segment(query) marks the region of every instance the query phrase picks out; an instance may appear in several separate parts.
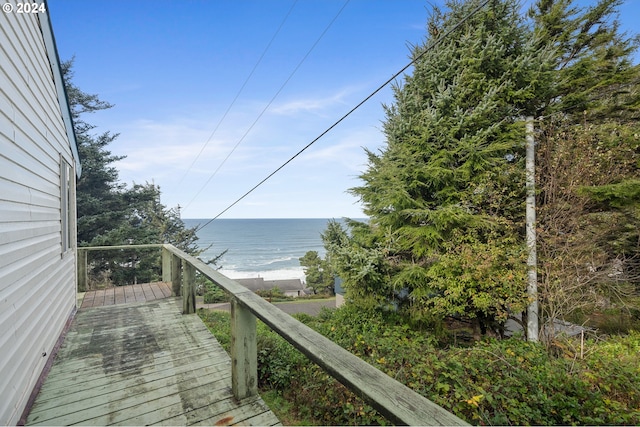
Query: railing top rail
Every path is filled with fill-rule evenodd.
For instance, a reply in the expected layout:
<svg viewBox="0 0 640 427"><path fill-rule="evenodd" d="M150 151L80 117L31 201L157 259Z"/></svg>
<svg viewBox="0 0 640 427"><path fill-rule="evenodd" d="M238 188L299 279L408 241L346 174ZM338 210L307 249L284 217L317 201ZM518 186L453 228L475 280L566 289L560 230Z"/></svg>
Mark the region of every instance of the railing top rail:
<svg viewBox="0 0 640 427"><path fill-rule="evenodd" d="M164 248L189 263L204 275L233 296L239 303L309 358L341 382L356 392L393 423L409 425L468 425L463 420L410 389L359 358L327 338L277 308L245 287L221 274L202 261L176 248L172 245L166 244Z"/></svg>
<svg viewBox="0 0 640 427"><path fill-rule="evenodd" d="M106 250L129 249L134 249L157 248L161 248L165 246L165 244L134 244L130 245L125 245L103 246L92 246L88 247L84 246L80 246L77 248L79 251L84 250L89 251Z"/></svg>

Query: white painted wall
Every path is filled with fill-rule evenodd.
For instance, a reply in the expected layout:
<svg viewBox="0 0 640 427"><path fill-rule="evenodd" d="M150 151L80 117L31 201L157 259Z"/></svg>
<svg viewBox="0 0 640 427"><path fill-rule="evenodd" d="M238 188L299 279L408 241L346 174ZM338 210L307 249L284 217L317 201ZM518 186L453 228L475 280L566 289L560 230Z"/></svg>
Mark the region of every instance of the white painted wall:
<svg viewBox="0 0 640 427"><path fill-rule="evenodd" d="M68 117L66 99L60 100L55 81L60 86L60 76L47 13L19 14L15 12L16 0L9 0L14 6L14 13L0 13L0 425L16 425L36 382L51 352L75 306L76 292L75 209L75 138L68 136L69 122L63 121L63 112ZM70 225L73 238L70 249L62 250L62 215L68 210L60 204L66 198L62 196L61 167L65 163L71 167L69 182L71 186L69 193Z"/></svg>

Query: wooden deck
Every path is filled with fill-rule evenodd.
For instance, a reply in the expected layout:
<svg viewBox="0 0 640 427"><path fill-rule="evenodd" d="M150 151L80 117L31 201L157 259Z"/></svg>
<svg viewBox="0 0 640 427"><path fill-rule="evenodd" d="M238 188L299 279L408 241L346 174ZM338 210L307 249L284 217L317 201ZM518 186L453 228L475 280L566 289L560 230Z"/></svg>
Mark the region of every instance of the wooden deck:
<svg viewBox="0 0 640 427"><path fill-rule="evenodd" d="M98 307L117 304L150 301L170 297L172 294L171 284L166 282L158 282L154 283L149 283L126 286L121 286L100 290L89 291L84 294L82 301L81 308Z"/></svg>
<svg viewBox="0 0 640 427"><path fill-rule="evenodd" d="M231 366L230 358L196 315L181 315L179 298L165 298L151 301L96 307L79 310L27 418L27 425L236 425L280 425L279 421L258 396L238 401L233 396L231 388ZM113 304L120 300L114 295Z"/></svg>

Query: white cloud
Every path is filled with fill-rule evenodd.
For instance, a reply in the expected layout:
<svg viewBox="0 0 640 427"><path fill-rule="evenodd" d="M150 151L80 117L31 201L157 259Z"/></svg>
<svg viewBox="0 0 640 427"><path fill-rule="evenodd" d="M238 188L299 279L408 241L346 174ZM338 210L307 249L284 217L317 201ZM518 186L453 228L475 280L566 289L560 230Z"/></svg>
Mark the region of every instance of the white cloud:
<svg viewBox="0 0 640 427"><path fill-rule="evenodd" d="M120 136L113 144L114 153L127 155L126 158L118 162L117 166L123 174L131 173L150 172L152 176L170 173L178 180L175 176L185 172L191 167L194 171L206 165L205 171L210 169L210 163L225 156L229 152L232 141L227 134L209 140L212 131L207 128L208 123L197 122L183 119L176 119L171 121L163 122L148 120L137 120L126 125ZM200 152L198 160L194 162Z"/></svg>
<svg viewBox="0 0 640 427"><path fill-rule="evenodd" d="M383 140L383 136L379 130L372 127L366 127L346 131L341 133L338 137L333 139L337 142L323 146L321 139L316 143L317 147L313 146L304 154L303 161L310 162L322 162L336 164L340 164L344 170L359 172L363 170L366 164L366 155L363 147L373 148L380 146Z"/></svg>
<svg viewBox="0 0 640 427"><path fill-rule="evenodd" d="M346 99L350 94L354 92L355 88L345 88L329 96L322 96L318 97L308 96L289 100L275 105L270 108L269 112L277 115L290 116L296 115L302 113L314 113L318 114L336 106L344 106L349 105Z"/></svg>
<svg viewBox="0 0 640 427"><path fill-rule="evenodd" d="M247 128L259 112L258 103L243 103L242 110L227 117L195 163L195 159L217 124L204 109L196 110L188 116L131 120L118 126L121 136L109 147L115 155L127 155L125 159L115 165L120 171L120 180L128 184L153 181L161 187L163 204L172 207L181 204L185 217L213 217L281 165L334 121L315 114L294 120L282 115L265 116L247 135ZM377 147L383 138L380 130L371 125L372 121L360 113L360 117L354 116L331 131L262 186L227 212L224 217L295 217L358 216L360 211L355 199L344 192L356 184L356 176L365 168L366 156L362 147ZM291 113L327 109L342 103L347 94L347 90L304 103L300 100L280 105L281 112ZM213 173L243 136L242 142L211 180Z"/></svg>

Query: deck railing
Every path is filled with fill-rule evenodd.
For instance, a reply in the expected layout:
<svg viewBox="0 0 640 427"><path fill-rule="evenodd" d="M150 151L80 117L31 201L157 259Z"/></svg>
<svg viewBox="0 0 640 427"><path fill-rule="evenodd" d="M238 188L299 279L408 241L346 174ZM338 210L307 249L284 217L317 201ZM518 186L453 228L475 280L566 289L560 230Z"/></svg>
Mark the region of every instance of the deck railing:
<svg viewBox="0 0 640 427"><path fill-rule="evenodd" d="M202 261L168 244L156 245L137 245L90 247L78 248L78 262L79 288L87 279L87 252L94 250L119 250L157 247L162 249L162 281L171 282L175 295L182 295L184 314L195 313L195 274L196 270L227 292L231 297L231 330L232 388L236 398L241 399L258 394L256 327L256 319L259 319L328 373L365 400L394 424L403 425L468 425L463 420L405 386L279 309L245 287L221 274Z"/></svg>

